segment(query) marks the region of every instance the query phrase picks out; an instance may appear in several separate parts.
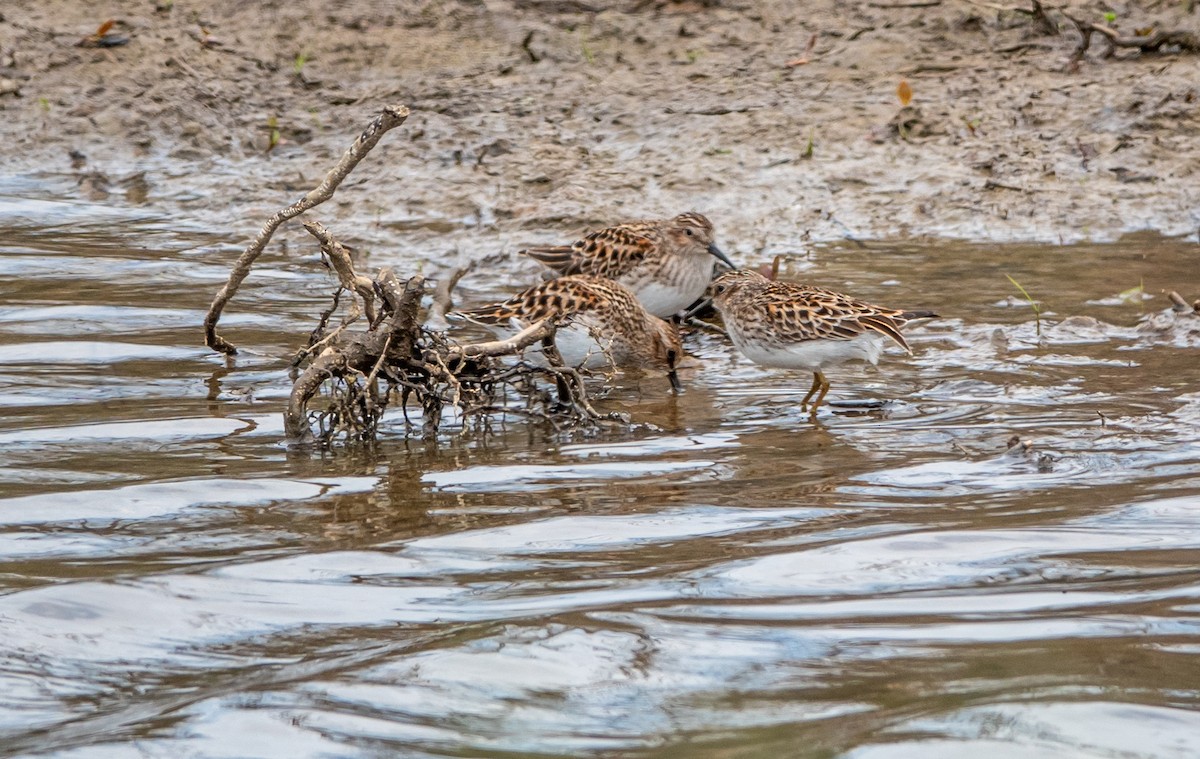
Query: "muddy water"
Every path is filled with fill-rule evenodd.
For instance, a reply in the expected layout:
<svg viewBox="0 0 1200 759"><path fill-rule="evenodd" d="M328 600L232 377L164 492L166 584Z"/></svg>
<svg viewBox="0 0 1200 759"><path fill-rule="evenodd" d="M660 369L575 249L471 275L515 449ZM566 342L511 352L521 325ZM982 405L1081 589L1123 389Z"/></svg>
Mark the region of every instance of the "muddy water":
<svg viewBox="0 0 1200 759"><path fill-rule="evenodd" d="M0 751L11 756L561 756L1192 757L1200 750L1200 318L1161 318L1163 288L1197 292L1195 245L1147 239L1106 247L1051 248L889 244L823 249L789 263L790 273L897 306L938 308L946 318L911 332L915 357L889 356L879 371L852 368L832 373L834 400L888 399L882 410L836 409L811 425L796 410L808 380L753 368L711 336L692 336L686 395L674 399L659 377L621 383L603 403L648 425L628 435L562 441L516 423L491 439L402 440L400 423L376 450L302 454L280 446L287 357L330 287L310 254L268 253L223 324L244 351L231 366L199 347L201 317L235 247L167 221L71 204L19 201L0 197L0 641ZM1042 302L1040 338L1032 311L1003 275L1011 274ZM478 275L462 283L469 298L498 292ZM1033 445L1007 450L1013 434Z"/></svg>

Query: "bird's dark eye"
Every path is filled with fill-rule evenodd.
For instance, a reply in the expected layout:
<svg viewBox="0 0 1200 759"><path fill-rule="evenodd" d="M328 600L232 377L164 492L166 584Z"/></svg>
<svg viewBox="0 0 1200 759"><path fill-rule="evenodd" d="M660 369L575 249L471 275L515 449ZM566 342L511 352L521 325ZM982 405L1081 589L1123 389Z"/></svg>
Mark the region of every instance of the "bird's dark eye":
<svg viewBox="0 0 1200 759"><path fill-rule="evenodd" d="M694 234L693 230L689 228L685 229L685 234L688 236L693 236Z"/></svg>
<svg viewBox="0 0 1200 759"><path fill-rule="evenodd" d="M714 293L718 295L724 293L727 288L727 286L723 284L714 286Z"/></svg>

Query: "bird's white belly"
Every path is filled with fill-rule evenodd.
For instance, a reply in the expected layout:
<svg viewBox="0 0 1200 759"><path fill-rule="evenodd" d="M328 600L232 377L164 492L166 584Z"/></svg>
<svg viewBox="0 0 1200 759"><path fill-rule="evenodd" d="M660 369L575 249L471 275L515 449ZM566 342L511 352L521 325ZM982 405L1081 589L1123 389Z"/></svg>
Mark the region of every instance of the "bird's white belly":
<svg viewBox="0 0 1200 759"><path fill-rule="evenodd" d="M622 283L631 289L645 309L653 315L664 318L674 315L696 302L704 293L712 278L714 259L707 255L701 259L680 261L678 265L669 268L665 267L654 274L646 273L640 276L622 279Z"/></svg>
<svg viewBox="0 0 1200 759"><path fill-rule="evenodd" d="M614 361L610 353L613 341L599 338L584 325L570 324L556 330L555 343L564 363L568 366L593 369L612 366Z"/></svg>
<svg viewBox="0 0 1200 759"><path fill-rule="evenodd" d="M736 346L753 362L765 366L813 371L822 370L848 361L865 361L876 365L882 352L885 341L882 336L874 333L864 333L848 340L810 340L781 345L747 339L731 329L730 336Z"/></svg>

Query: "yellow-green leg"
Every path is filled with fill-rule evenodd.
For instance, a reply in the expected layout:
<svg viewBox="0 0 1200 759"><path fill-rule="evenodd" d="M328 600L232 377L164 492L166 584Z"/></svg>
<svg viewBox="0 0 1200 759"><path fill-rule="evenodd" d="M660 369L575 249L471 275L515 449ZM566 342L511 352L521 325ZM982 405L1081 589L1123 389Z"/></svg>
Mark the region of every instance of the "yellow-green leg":
<svg viewBox="0 0 1200 759"><path fill-rule="evenodd" d="M818 383L821 386L816 398L813 402L810 409L810 416L815 418L817 410L823 401L831 385L824 374L818 370L814 374L814 389Z"/></svg>
<svg viewBox="0 0 1200 759"><path fill-rule="evenodd" d="M817 391L821 384L820 377L822 377L821 373L815 371L813 382L809 390L802 400L800 404L802 410L807 406L808 402Z"/></svg>

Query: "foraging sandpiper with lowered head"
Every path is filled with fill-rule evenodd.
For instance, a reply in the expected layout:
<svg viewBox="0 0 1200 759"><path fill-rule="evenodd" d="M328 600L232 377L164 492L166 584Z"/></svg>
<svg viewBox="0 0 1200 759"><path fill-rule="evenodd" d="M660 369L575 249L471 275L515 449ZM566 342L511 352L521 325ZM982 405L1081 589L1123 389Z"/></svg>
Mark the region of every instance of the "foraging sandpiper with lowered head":
<svg viewBox="0 0 1200 759"><path fill-rule="evenodd" d="M732 263L714 243L713 225L704 215L689 211L668 220L631 222L595 231L568 246L531 247L522 252L562 275L584 274L614 280L628 287L651 314L660 317L668 317L688 307L702 297L711 282L718 260L735 269Z"/></svg>
<svg viewBox="0 0 1200 759"><path fill-rule="evenodd" d="M902 311L872 305L831 290L808 285L771 280L752 270L735 270L722 275L713 282L713 304L721 314L728 334L735 346L750 360L763 366L812 371L814 376L812 386L801 402L801 409L812 399L810 413L813 418L831 386L823 370L849 361L860 360L876 365L888 339L912 354L901 330L909 321L937 317L932 311Z"/></svg>
<svg viewBox="0 0 1200 759"><path fill-rule="evenodd" d="M547 318L560 320L553 341L565 365L579 368L632 367L665 370L673 390L681 390L675 367L683 355L680 334L675 326L648 312L629 289L615 281L582 275L570 275L546 281L525 290L502 303L455 312L459 316L487 327L503 339Z"/></svg>

